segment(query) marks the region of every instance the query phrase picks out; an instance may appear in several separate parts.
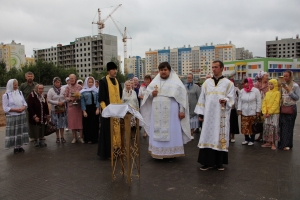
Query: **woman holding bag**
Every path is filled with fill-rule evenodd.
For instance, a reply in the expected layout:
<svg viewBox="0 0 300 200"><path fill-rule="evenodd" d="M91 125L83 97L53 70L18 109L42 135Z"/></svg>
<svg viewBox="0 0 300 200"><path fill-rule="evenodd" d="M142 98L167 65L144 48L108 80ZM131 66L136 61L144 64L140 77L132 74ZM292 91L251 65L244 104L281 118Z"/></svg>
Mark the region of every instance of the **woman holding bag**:
<svg viewBox="0 0 300 200"><path fill-rule="evenodd" d="M49 89L47 96L48 101L51 105L51 120L54 124L56 128L56 143L66 143L66 141L64 138L64 130L67 126L67 116L64 95L61 88L61 79L58 77L54 77L53 82L53 87Z"/></svg>
<svg viewBox="0 0 300 200"><path fill-rule="evenodd" d="M285 82L281 84L281 99L282 97L281 105L280 120L279 124L280 128L280 132L279 137L280 137L280 141L278 145L278 149L286 150L290 150L293 146L293 133L295 122L297 115L297 108L296 103L299 99L300 95L300 92L299 85L294 82L293 79L294 79L292 71L288 70L284 72L284 80Z"/></svg>
<svg viewBox="0 0 300 200"><path fill-rule="evenodd" d="M238 105L238 114L241 115L241 131L245 136L245 141L241 144L250 146L254 145L255 134L253 134L252 127L256 119L256 118L260 116L261 108L261 95L258 89L254 87L253 86L253 82L251 78L245 78L243 84L244 82L244 89L242 89L239 96Z"/></svg>

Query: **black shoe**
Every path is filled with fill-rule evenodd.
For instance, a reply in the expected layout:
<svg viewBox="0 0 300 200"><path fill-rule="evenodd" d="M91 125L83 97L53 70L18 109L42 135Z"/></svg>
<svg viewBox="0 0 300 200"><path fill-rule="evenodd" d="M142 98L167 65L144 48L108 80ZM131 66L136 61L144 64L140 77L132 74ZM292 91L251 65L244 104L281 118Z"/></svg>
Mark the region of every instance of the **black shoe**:
<svg viewBox="0 0 300 200"><path fill-rule="evenodd" d="M21 147L18 148L19 152L20 153L25 153L25 150Z"/></svg>
<svg viewBox="0 0 300 200"><path fill-rule="evenodd" d="M222 171L226 170L225 169L223 165L218 165L217 168L217 170Z"/></svg>
<svg viewBox="0 0 300 200"><path fill-rule="evenodd" d="M204 166L200 167L200 170L205 171L210 169L214 167L212 167L207 165L202 165Z"/></svg>
<svg viewBox="0 0 300 200"><path fill-rule="evenodd" d="M34 146L37 147L39 147L39 144L37 140L34 141Z"/></svg>
<svg viewBox="0 0 300 200"><path fill-rule="evenodd" d="M19 152L19 148L15 147L14 150L14 154L20 153Z"/></svg>
<svg viewBox="0 0 300 200"><path fill-rule="evenodd" d="M47 144L43 141L45 140L40 140L39 145L41 147L47 147Z"/></svg>

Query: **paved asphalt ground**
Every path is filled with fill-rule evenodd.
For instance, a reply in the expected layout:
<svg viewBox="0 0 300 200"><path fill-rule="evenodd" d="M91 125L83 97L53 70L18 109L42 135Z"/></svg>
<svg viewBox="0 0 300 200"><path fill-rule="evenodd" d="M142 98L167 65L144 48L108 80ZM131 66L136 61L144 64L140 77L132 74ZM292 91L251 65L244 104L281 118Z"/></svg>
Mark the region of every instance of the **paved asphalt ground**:
<svg viewBox="0 0 300 200"><path fill-rule="evenodd" d="M25 147L26 153L14 155L11 149L5 151L4 146L5 127L0 128L0 199L41 199L45 200L64 199L114 199L118 200L127 199L143 199L147 200L158 199L166 200L171 199L202 199L209 200L214 199L231 200L248 199L277 200L300 199L300 119L298 115L294 133L294 147L291 151L274 150L259 147L262 143L257 143L253 146L242 146L243 135L236 135L236 143L230 144L229 153L229 165L225 165L225 171L218 171L214 169L207 171L199 171L200 165L197 161L198 151L197 144L199 137L199 132L194 140L185 145L186 156L174 159L154 160L147 152L148 140L141 137L141 179L134 177L130 188L120 174L115 181L111 181L111 172L110 161L100 160L96 154L97 150L97 144L71 144L72 134L67 132L65 136L67 144L55 144L56 134L46 137L47 148L35 148L32 143Z"/></svg>

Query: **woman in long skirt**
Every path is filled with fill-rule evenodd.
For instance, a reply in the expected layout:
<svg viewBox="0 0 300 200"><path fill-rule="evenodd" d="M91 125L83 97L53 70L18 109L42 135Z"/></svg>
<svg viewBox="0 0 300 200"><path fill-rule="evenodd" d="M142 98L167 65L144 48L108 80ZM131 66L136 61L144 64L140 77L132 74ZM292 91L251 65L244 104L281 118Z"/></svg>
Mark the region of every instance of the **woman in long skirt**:
<svg viewBox="0 0 300 200"><path fill-rule="evenodd" d="M237 109L236 109L238 105L238 100L240 92L240 91L236 86L235 88L235 99L234 105L231 110L230 119L230 142L234 143L235 141L235 134L239 134L240 130L239 132L238 116ZM234 80L233 79L229 79L233 82L234 84Z"/></svg>
<svg viewBox="0 0 300 200"><path fill-rule="evenodd" d="M284 81L286 82L281 84L281 90L282 106L284 106L292 108L292 113L288 114L282 113L281 111L280 116L280 120L279 124L280 128L280 133L279 137L280 140L278 144L278 149L286 150L290 150L293 146L293 135L295 122L297 115L297 108L296 104L299 99L300 95L300 90L299 85L294 82L293 79L293 75L292 71L288 70L284 72Z"/></svg>
<svg viewBox="0 0 300 200"><path fill-rule="evenodd" d="M5 144L5 148L8 149L14 146L14 153L25 152L22 146L28 144L29 140L27 123L25 111L27 104L22 94L18 89L18 81L15 79L10 79L7 83L6 89L6 93L2 97L2 106L4 111L6 115L6 127Z"/></svg>
<svg viewBox="0 0 300 200"><path fill-rule="evenodd" d="M64 138L64 129L67 128L67 116L65 99L61 87L61 80L58 76L53 79L53 87L49 89L47 96L48 101L51 105L51 121L55 124L56 130L56 134L57 140L56 138L56 143L66 143L66 141Z"/></svg>
<svg viewBox="0 0 300 200"><path fill-rule="evenodd" d="M93 77L90 76L85 79L84 85L82 90L80 91L81 95L81 106L83 113L83 128L84 142L87 143L91 144L96 143L98 142L99 126L99 109L98 94L98 90L95 85L95 81Z"/></svg>

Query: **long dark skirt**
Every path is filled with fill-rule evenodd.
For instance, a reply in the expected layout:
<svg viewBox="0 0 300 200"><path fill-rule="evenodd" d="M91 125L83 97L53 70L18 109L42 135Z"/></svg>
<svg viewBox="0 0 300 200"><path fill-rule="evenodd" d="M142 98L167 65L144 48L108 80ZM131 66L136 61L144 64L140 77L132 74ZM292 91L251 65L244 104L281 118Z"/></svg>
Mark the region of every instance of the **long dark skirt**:
<svg viewBox="0 0 300 200"><path fill-rule="evenodd" d="M200 164L210 166L220 165L224 164L228 164L228 152L214 150L209 148L203 148L199 150L198 161Z"/></svg>
<svg viewBox="0 0 300 200"><path fill-rule="evenodd" d="M96 109L96 107L95 104L90 105L86 105L86 111L88 116L87 117L83 117L83 129L84 141L87 142L97 143L98 142L99 126L99 115L95 115L97 107Z"/></svg>
<svg viewBox="0 0 300 200"><path fill-rule="evenodd" d="M98 146L98 150L97 155L104 159L107 159L111 157L111 146L110 129L110 118L105 118L101 117L100 122L101 120L101 126L100 130Z"/></svg>
<svg viewBox="0 0 300 200"><path fill-rule="evenodd" d="M232 109L231 111L230 118L230 134L237 134L241 133L239 131L238 118L237 111L236 109Z"/></svg>
<svg viewBox="0 0 300 200"><path fill-rule="evenodd" d="M278 149L285 149L283 148L288 147L292 148L293 146L293 134L295 122L297 115L297 108L295 104L294 109L294 114L280 114L279 122L280 130L278 146Z"/></svg>

